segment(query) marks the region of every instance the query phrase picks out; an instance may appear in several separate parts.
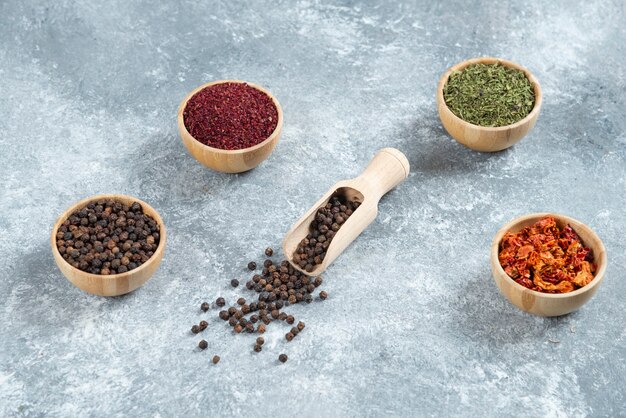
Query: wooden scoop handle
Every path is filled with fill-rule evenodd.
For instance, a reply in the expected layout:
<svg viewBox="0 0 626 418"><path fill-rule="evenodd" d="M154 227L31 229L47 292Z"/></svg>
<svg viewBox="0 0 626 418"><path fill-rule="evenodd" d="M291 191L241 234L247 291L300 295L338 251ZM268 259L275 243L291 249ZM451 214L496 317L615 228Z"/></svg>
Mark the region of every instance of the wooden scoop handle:
<svg viewBox="0 0 626 418"><path fill-rule="evenodd" d="M365 169L355 180L360 185L356 188L362 192L367 197L378 200L384 195L408 177L410 166L406 156L400 151L394 148L383 148L376 154Z"/></svg>

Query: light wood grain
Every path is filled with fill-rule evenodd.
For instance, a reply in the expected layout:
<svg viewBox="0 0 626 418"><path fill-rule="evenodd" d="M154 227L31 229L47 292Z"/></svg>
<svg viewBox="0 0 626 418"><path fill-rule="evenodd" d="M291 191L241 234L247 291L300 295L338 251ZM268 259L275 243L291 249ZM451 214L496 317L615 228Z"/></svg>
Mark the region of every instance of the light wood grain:
<svg viewBox="0 0 626 418"><path fill-rule="evenodd" d="M151 206L139 199L130 196L118 194L106 194L93 196L82 200L71 206L59 217L52 230L51 239L52 252L57 265L65 277L73 284L82 290L99 296L117 296L131 292L146 283L158 268L163 257L166 241L166 228L160 216ZM109 275L98 275L82 271L72 266L63 259L56 246L56 234L61 225L72 213L93 201L109 199L130 205L134 202L140 203L144 212L156 221L159 226L159 243L155 252L147 261L137 268L124 273Z"/></svg>
<svg viewBox="0 0 626 418"><path fill-rule="evenodd" d="M607 257L603 243L593 230L578 220L560 214L544 213L534 213L517 218L503 226L494 237L491 248L490 258L493 277L502 294L513 304L524 311L540 316L546 316L550 317L564 315L579 309L583 305L595 294L604 277L607 264ZM550 294L538 292L527 288L517 283L505 273L498 260L501 240L506 232L515 233L547 216L555 217L558 226L562 228L569 224L580 237L584 245L592 249L597 268L594 278L588 285L572 292L560 294Z"/></svg>
<svg viewBox="0 0 626 418"><path fill-rule="evenodd" d="M542 105L542 91L536 78L525 68L513 62L497 58L483 57L464 61L448 69L440 79L437 89L437 106L440 119L447 132L460 143L474 150L484 152L494 152L503 150L513 145L523 138L535 124ZM517 69L523 72L532 84L535 95L535 105L531 112L523 119L513 124L501 127L484 127L472 124L463 120L452 113L446 104L443 94L443 90L452 72L461 70L470 65L479 63L488 64L499 63L504 66Z"/></svg>
<svg viewBox="0 0 626 418"><path fill-rule="evenodd" d="M188 94L181 103L178 112L178 128L183 143L191 155L202 164L216 171L227 173L241 173L255 168L271 154L281 136L283 124L283 114L282 109L278 101L270 92L255 84L239 80L219 80L202 85ZM196 140L187 130L185 126L183 113L190 98L198 92L210 86L223 83L245 83L269 96L277 109L278 117L276 128L266 140L252 147L238 150L224 150L208 146Z"/></svg>
<svg viewBox="0 0 626 418"><path fill-rule="evenodd" d="M393 148L384 148L379 151L360 175L353 179L340 181L326 192L292 227L286 235L283 242L283 248L285 256L297 270L311 276L316 276L322 273L377 216L378 210L378 203L381 197L408 177L410 167L408 161L402 152ZM361 204L341 227L332 240L322 264L316 265L312 272L306 272L291 260L298 244L309 232L309 227L318 209L327 203L336 191L351 200L359 201Z"/></svg>

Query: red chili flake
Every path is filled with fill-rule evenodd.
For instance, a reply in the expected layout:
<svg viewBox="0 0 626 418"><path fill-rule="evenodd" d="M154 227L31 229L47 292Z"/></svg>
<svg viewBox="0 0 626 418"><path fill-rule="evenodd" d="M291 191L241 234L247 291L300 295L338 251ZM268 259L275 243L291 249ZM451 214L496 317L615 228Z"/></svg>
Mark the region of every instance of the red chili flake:
<svg viewBox="0 0 626 418"><path fill-rule="evenodd" d="M548 293L567 293L582 287L586 285L593 280L596 267L591 250L584 246L580 238L568 224L562 230L557 226L556 221L553 217L547 217L515 234L508 232L504 235L500 246L499 261L507 275L523 286L536 291Z"/></svg>
<svg viewBox="0 0 626 418"><path fill-rule="evenodd" d="M227 150L234 150L248 148L258 144L268 138L276 128L278 119L278 114L275 104L268 95L244 83L220 83L203 89L197 93L188 101L183 113L185 128L196 140L211 147Z"/></svg>

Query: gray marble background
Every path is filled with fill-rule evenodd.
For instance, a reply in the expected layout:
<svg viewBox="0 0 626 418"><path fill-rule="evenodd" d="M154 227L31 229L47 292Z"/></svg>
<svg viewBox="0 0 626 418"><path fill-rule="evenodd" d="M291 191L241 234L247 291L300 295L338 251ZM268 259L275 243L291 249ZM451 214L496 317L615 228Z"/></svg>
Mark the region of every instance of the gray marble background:
<svg viewBox="0 0 626 418"><path fill-rule="evenodd" d="M425 2L205 1L28 1L0 1L0 416L464 416L613 416L626 414L625 248L626 166L626 15L623 1ZM231 278L247 278L245 265L269 245L278 248L286 230L334 181L356 175L380 147L401 148L412 164L411 177L382 201L378 218L324 275L329 300L289 309L308 326L293 343L284 342L284 326L269 326L263 353L252 353L253 335L235 336L216 316L200 313L199 303L222 295L232 302L238 293L227 285ZM490 241L501 225L516 216L535 211L560 211L594 227L607 247L609 262L606 278L595 298L577 313L546 320L520 312L500 295L491 278L488 256ZM48 243L54 219L70 204L93 193L129 193L147 201L161 213L169 230L166 255L159 271L142 289L121 298L102 298L86 294L71 285L55 267ZM439 123L434 98L436 83L446 68L464 59L485 54L521 62L538 77L546 98L535 129L513 148L496 154L473 153L448 137ZM187 92L206 81L226 78L245 79L265 86L277 96L285 111L284 134L273 155L257 169L243 175L224 175L207 170L188 155L177 134L176 109ZM209 350L198 353L189 326L207 317ZM291 357L283 366L275 360L282 351ZM217 367L208 362L214 353L223 357Z"/></svg>

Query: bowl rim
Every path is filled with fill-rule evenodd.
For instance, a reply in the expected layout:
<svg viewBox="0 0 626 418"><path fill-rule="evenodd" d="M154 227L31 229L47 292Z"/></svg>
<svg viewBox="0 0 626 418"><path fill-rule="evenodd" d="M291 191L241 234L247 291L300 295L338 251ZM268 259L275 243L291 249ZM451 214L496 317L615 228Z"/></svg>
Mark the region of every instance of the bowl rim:
<svg viewBox="0 0 626 418"><path fill-rule="evenodd" d="M281 105L275 97L266 89L257 84L242 80L232 79L224 79L209 82L201 85L187 94L179 106L178 113L178 121L179 129L183 131L200 146L212 152L227 155L236 155L254 151L263 147L275 139L282 129L283 121L283 113ZM278 118L275 128L267 138L254 146L235 150L226 150L209 146L199 141L189 133L184 123L184 118L183 113L189 100L198 92L208 87L219 84L224 84L227 83L232 83L245 84L265 94L271 99L277 110Z"/></svg>
<svg viewBox="0 0 626 418"><path fill-rule="evenodd" d="M89 279L104 280L118 280L130 277L136 275L157 259L158 253L163 252L167 236L165 225L159 213L150 205L144 201L133 196L122 194L100 194L85 198L73 204L60 215L52 228L51 239L51 243L53 254L55 259L60 260L69 268L77 274ZM135 201L143 206L148 208L153 212L155 216L150 215L156 221L159 226L159 233L160 237L158 246L151 257L148 260L138 267L123 273L104 275L91 273L78 269L67 262L58 251L56 243L56 233L63 222L76 210L85 206L93 201L105 199L118 200L122 198Z"/></svg>
<svg viewBox="0 0 626 418"><path fill-rule="evenodd" d="M521 291L532 292L533 295L549 299L562 299L574 297L589 291L598 285L602 280L606 271L607 261L606 250L602 241L596 233L590 227L578 220L565 215L552 212L540 212L523 215L515 218L508 222L500 228L493 238L490 253L491 264L494 268L494 275L497 274L507 280L516 288ZM521 223L533 219L539 219L547 216L551 216L558 220L568 223L574 230L582 228L596 239L600 248L600 258L596 259L597 256L594 250L594 258L597 264L598 269L595 274L593 279L589 284L574 291L566 293L559 293L555 294L539 292L521 285L513 280L504 270L499 261L499 245L505 233Z"/></svg>
<svg viewBox="0 0 626 418"><path fill-rule="evenodd" d="M437 96L448 114L459 123L465 124L479 131L492 132L497 132L511 130L526 124L538 114L542 105L542 92L540 84L534 75L526 68L512 61L495 57L486 56L484 57L478 57L459 62L448 69L442 76L439 81L437 89ZM470 65L480 63L492 64L498 63L504 66L522 71L531 83L535 94L535 103L531 112L522 119L512 124L496 127L487 127L474 124L464 120L453 113L448 106L443 95L443 90L452 72L461 70Z"/></svg>

